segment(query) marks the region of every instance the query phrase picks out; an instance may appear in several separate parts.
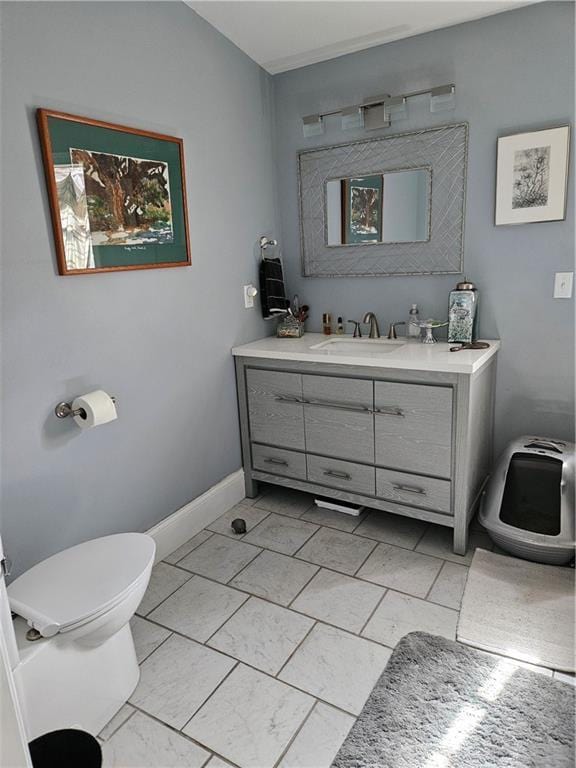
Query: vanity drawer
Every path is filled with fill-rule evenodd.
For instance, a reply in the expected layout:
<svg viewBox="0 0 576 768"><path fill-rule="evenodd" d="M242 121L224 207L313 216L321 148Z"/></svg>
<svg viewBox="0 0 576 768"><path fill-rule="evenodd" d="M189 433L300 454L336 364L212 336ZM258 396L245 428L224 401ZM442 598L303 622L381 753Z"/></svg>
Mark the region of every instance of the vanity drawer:
<svg viewBox="0 0 576 768"><path fill-rule="evenodd" d="M304 417L302 395L302 374L288 372L248 369L246 373L250 435L252 441L304 450L305 445L304 430Z"/></svg>
<svg viewBox="0 0 576 768"><path fill-rule="evenodd" d="M388 499L395 502L436 510L445 513L450 513L450 493L451 485L450 481L414 475L378 468L376 468L376 494L379 498Z"/></svg>
<svg viewBox="0 0 576 768"><path fill-rule="evenodd" d="M307 476L309 481L331 487L358 493L374 496L375 492L375 468L330 458L307 455Z"/></svg>
<svg viewBox="0 0 576 768"><path fill-rule="evenodd" d="M375 464L398 469L446 477L451 476L452 406L452 389L448 387L377 381L375 387Z"/></svg>
<svg viewBox="0 0 576 768"><path fill-rule="evenodd" d="M305 403L304 415L305 419L306 448L309 452L362 462L374 463L373 385L373 381L326 376L303 375L303 396Z"/></svg>
<svg viewBox="0 0 576 768"><path fill-rule="evenodd" d="M252 463L254 468L268 473L305 480L307 476L306 471L306 458L305 454L267 446L252 444Z"/></svg>

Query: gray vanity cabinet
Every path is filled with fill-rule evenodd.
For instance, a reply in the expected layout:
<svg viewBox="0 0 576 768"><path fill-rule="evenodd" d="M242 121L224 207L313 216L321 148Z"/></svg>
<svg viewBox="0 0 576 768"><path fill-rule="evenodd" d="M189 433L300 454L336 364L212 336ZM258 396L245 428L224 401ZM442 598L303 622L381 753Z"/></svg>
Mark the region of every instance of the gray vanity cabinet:
<svg viewBox="0 0 576 768"><path fill-rule="evenodd" d="M376 381L375 386L375 442L376 464L391 468L449 478L451 474L452 418L452 387L447 387Z"/></svg>
<svg viewBox="0 0 576 768"><path fill-rule="evenodd" d="M250 429L253 441L302 450L305 450L304 416L302 394L302 375L295 373L249 369L246 376Z"/></svg>
<svg viewBox="0 0 576 768"><path fill-rule="evenodd" d="M263 359L236 356L236 366L246 495L255 497L259 480L447 526L454 529L454 551L460 555L466 551L468 525L490 470L491 458L495 356L473 374L322 363L282 359Z"/></svg>
<svg viewBox="0 0 576 768"><path fill-rule="evenodd" d="M374 464L373 382L368 380L327 376L303 375L303 389L306 451L311 453Z"/></svg>

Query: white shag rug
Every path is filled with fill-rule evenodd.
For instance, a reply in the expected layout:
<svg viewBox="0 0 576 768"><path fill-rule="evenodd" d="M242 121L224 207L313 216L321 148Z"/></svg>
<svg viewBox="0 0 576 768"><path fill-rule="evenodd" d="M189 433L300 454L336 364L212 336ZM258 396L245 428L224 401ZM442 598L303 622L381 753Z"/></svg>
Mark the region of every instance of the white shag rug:
<svg viewBox="0 0 576 768"><path fill-rule="evenodd" d="M477 549L473 557L463 598L456 637L460 642L488 651L537 665L568 672L575 672L574 629L574 568L545 565Z"/></svg>

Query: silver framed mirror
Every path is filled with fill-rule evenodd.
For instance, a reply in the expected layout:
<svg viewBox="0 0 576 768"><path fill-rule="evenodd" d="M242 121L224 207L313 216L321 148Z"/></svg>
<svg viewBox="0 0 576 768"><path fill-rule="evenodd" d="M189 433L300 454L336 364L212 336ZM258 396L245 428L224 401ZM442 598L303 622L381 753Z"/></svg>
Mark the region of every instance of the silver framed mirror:
<svg viewBox="0 0 576 768"><path fill-rule="evenodd" d="M468 131L467 123L462 123L389 136L302 151L298 155L302 263L302 275L312 277L337 277L438 274L456 274L462 272Z"/></svg>

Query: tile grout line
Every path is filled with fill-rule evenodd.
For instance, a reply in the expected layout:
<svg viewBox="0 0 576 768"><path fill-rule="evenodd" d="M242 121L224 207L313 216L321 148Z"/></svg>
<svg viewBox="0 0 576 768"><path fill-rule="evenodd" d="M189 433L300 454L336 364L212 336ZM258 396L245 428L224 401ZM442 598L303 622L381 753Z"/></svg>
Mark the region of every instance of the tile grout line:
<svg viewBox="0 0 576 768"><path fill-rule="evenodd" d="M297 610L292 608L293 603L297 600L318 574L322 569L322 567L315 564L309 563L311 566L316 568L315 572L309 578L304 585L296 594L291 600L286 607L287 610L295 610L296 613L300 613L304 615L309 615ZM303 560L298 562L304 562Z"/></svg>
<svg viewBox="0 0 576 768"><path fill-rule="evenodd" d="M243 600L241 604L220 624L216 630L201 643L214 650L218 650L220 649L215 649L211 646L208 645L209 641L213 639L216 634L248 603L254 596L248 594L247 599Z"/></svg>
<svg viewBox="0 0 576 768"><path fill-rule="evenodd" d="M299 726L278 758L273 764L272 768L278 768L284 758L310 718L318 705L319 701L316 697L312 706L302 722Z"/></svg>
<svg viewBox="0 0 576 768"><path fill-rule="evenodd" d="M170 634L163 640L149 653L140 661L138 663L139 668L147 659L149 659L151 655L167 642L174 633L172 630L162 625L155 623L153 624L167 630ZM148 619L144 619L145 621Z"/></svg>
<svg viewBox="0 0 576 768"><path fill-rule="evenodd" d="M258 507L253 506L246 509L255 509L266 513L264 517L260 520L249 530L247 528L246 533L240 535L233 533L223 533L220 531L213 531L208 527L202 530L208 530L213 534L217 534L238 541L242 541L255 529L262 523L266 521L273 513L268 510ZM226 512L210 525L214 525L219 520L230 512L228 509Z"/></svg>
<svg viewBox="0 0 576 768"><path fill-rule="evenodd" d="M116 728L112 732L107 738L103 740L105 744L125 725L126 725L135 713L137 711L135 707L128 701L123 706L129 705L133 710L123 722ZM111 721L120 711L119 709L118 711L104 727L99 731L98 737L100 738L103 730L108 726Z"/></svg>
<svg viewBox="0 0 576 768"><path fill-rule="evenodd" d="M226 758L219 753L215 752L211 747L197 740L151 713L144 709L135 705L132 705L135 711L140 713L148 717L168 729L173 733L182 737L189 742L201 748L209 753L207 760L201 765L205 766L210 759L215 756L237 768L241 768L237 764ZM205 700L196 711L192 717L198 712L208 699ZM127 720L114 732L116 733L126 724ZM132 713L129 719L135 714L136 713Z"/></svg>
<svg viewBox="0 0 576 768"><path fill-rule="evenodd" d="M169 567L184 571L190 574L190 578L189 578L184 582L177 587L164 598L155 606L149 610L146 614L139 614L136 610L135 614L141 618L146 618L176 592L183 586L197 575L190 571L188 571L176 565L166 564L170 566Z"/></svg>
<svg viewBox="0 0 576 768"><path fill-rule="evenodd" d="M376 550L379 545L376 541L374 545L367 554L366 556L356 570L355 570L352 575L355 579L357 577L356 576L362 568L363 568L367 561L370 557Z"/></svg>
<svg viewBox="0 0 576 768"><path fill-rule="evenodd" d="M429 529L430 523L426 523L426 524L422 533L415 544L413 548L413 551L417 551L417 548L421 543Z"/></svg>
<svg viewBox="0 0 576 768"><path fill-rule="evenodd" d="M171 562L165 559L163 559L160 561L168 565L175 565L194 551L200 546L208 541L214 534L214 532L207 528L204 528L181 545L180 546L184 546L196 536L203 532L207 532L209 534L207 538L203 541L199 543L192 547L192 549L187 552L175 562ZM181 547L177 547L174 551L166 556L168 557Z"/></svg>
<svg viewBox="0 0 576 768"><path fill-rule="evenodd" d="M432 591L445 567L447 561L445 561L440 568L436 574L430 586L425 595L424 599L427 600L432 592Z"/></svg>
<svg viewBox="0 0 576 768"><path fill-rule="evenodd" d="M362 626L358 634L358 636L364 639L371 639L364 637L363 633L373 617L381 605L386 595L389 591L389 588L384 588L384 592L378 601L376 605Z"/></svg>
<svg viewBox="0 0 576 768"><path fill-rule="evenodd" d="M316 626L319 622L313 618L313 623L297 645L285 660L281 666L273 677L281 682L285 682L279 677L287 665L292 659L300 648L301 648ZM307 695L313 695L312 693Z"/></svg>
<svg viewBox="0 0 576 768"><path fill-rule="evenodd" d="M177 731L184 734L184 729L189 725L192 720L209 701L213 696L221 687L224 683L239 666L242 662L234 659L235 663L229 671L218 684L201 703L184 723L184 725Z"/></svg>

